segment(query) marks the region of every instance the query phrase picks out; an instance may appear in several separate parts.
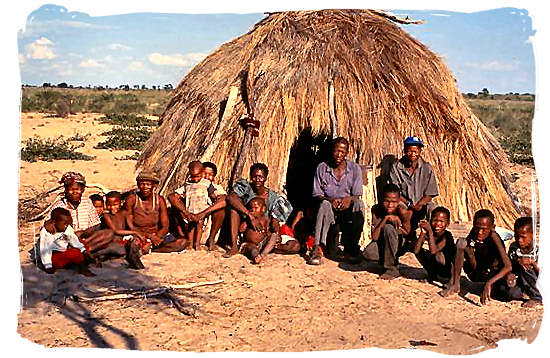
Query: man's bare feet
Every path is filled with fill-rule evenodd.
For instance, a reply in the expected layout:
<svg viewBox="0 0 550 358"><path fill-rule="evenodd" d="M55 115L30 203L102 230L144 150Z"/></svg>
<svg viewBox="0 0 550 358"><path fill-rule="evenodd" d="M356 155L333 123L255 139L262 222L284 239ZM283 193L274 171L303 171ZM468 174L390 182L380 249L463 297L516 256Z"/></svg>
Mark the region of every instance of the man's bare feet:
<svg viewBox="0 0 550 358"><path fill-rule="evenodd" d="M224 258L228 258L238 253L239 251L237 247L233 247L223 255Z"/></svg>
<svg viewBox="0 0 550 358"><path fill-rule="evenodd" d="M458 285L452 285L438 292L439 295L443 297L447 297L453 294L458 294L460 291L460 286Z"/></svg>
<svg viewBox="0 0 550 358"><path fill-rule="evenodd" d="M253 261L254 263L255 264L259 264L264 261L265 257L263 255L259 254L255 256Z"/></svg>
<svg viewBox="0 0 550 358"><path fill-rule="evenodd" d="M530 299L524 302L523 302L521 306L524 307L528 308L530 307L534 307L538 305L542 304L542 301L538 300Z"/></svg>

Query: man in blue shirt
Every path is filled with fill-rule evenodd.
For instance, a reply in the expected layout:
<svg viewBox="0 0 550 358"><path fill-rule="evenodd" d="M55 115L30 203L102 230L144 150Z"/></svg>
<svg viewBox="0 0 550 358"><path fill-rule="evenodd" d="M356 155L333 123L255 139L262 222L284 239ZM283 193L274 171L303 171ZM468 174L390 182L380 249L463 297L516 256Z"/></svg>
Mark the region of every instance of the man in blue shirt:
<svg viewBox="0 0 550 358"><path fill-rule="evenodd" d="M319 265L321 261L318 246L323 244L331 255L333 247L327 244L327 236L335 231L335 225L339 225L342 232L344 251L350 262L359 262L359 240L364 223L363 206L361 199L363 180L360 166L356 163L346 160L349 150L349 143L344 137L334 138L330 161L319 164L316 170L313 187L313 197L320 201L320 205L315 226L315 243L310 253L308 263L314 265Z"/></svg>

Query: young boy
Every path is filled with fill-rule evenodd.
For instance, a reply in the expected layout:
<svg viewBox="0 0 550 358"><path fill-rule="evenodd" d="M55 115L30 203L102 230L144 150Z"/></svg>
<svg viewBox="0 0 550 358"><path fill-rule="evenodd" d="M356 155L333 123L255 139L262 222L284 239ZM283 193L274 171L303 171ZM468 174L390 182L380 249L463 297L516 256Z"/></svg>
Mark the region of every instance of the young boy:
<svg viewBox="0 0 550 358"><path fill-rule="evenodd" d="M61 269L72 264L77 266L77 272L87 277L95 276L88 268L88 263L92 260L84 246L79 240L72 227L72 218L70 213L67 209L61 208L56 208L52 210L50 219L45 221L43 227L40 232L39 247L39 253L41 262L46 272L50 274L54 273L56 269Z"/></svg>
<svg viewBox="0 0 550 358"><path fill-rule="evenodd" d="M125 248L126 258L129 264L129 267L135 269L143 269L144 266L140 259L140 255L141 251L145 252L149 252L151 248L151 242L147 241L146 237L139 232L134 230L130 230L126 229L127 225L127 211L121 209L122 205L122 194L116 191L111 191L106 196L106 207L108 211L104 216L106 227L112 231L114 235L113 243Z"/></svg>
<svg viewBox="0 0 550 358"><path fill-rule="evenodd" d="M90 201L91 200L94 207L97 213L101 220L103 218L104 206L104 202L103 197L99 194L93 194L89 196Z"/></svg>
<svg viewBox="0 0 550 358"><path fill-rule="evenodd" d="M506 280L506 276L511 272L511 261L506 253L503 241L495 230L495 221L494 214L489 210L483 209L478 211L474 214L473 227L466 239L459 239L456 244L457 250L452 275L447 288L439 292L441 296L445 297L451 294L460 292L460 279L462 267L470 280L474 282L485 282L484 288L480 298L481 304L485 304L492 297L507 300L506 296L512 283Z"/></svg>
<svg viewBox="0 0 550 358"><path fill-rule="evenodd" d="M195 250L199 250L201 246L201 240L204 227L204 217L203 212L210 207L210 196L213 196L216 191L216 189L209 180L205 179L203 173L203 164L199 161L193 161L189 163L187 179L184 185L176 190L169 198L171 204L179 210L184 220L186 220L188 225L186 232L188 242ZM185 202L184 206L181 200L183 198ZM209 243L213 246L213 242Z"/></svg>
<svg viewBox="0 0 550 358"><path fill-rule="evenodd" d="M405 206L400 199L400 190L398 186L394 184L388 184L383 188L382 199L382 204L377 204L372 207L372 227L371 232L372 242L368 244L364 251L364 255L367 260L376 261L383 265L384 271L380 277L382 279L391 280L400 276L398 268L398 257L402 254L402 250L405 242L405 238L409 233L411 228L410 223L412 211Z"/></svg>
<svg viewBox="0 0 550 358"><path fill-rule="evenodd" d="M267 207L264 199L260 197L254 197L249 203L249 209L252 216L259 222L260 228L259 230L255 230L253 226L247 221L244 221L238 230L244 234L244 242L241 246L241 253L251 259L256 264L260 264L274 248L278 240L278 235L276 231L277 224L276 219L268 217L266 213Z"/></svg>
<svg viewBox="0 0 550 358"><path fill-rule="evenodd" d="M446 284L450 279L452 270L452 266L455 259L456 251L455 243L452 234L446 230L450 221L450 211L442 206L433 209L429 223L425 220L419 221L419 226L421 232L414 246L414 253L421 264L428 273L428 282L438 281ZM426 240L428 241L429 250L423 249L423 245Z"/></svg>
<svg viewBox="0 0 550 358"><path fill-rule="evenodd" d="M516 286L522 291L517 296L526 294L530 299L523 303L522 306L529 307L542 303L542 297L536 285L539 274L538 257L538 248L533 241L533 225L531 217L522 217L517 219L514 225L514 233L515 241L509 246L509 256L512 263L512 271L508 276L508 281L516 282Z"/></svg>

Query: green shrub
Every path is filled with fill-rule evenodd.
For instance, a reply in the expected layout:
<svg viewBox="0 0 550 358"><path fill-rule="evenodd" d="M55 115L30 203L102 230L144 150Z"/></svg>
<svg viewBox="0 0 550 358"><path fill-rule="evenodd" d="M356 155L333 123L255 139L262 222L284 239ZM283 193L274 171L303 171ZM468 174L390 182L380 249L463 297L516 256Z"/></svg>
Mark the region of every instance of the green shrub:
<svg viewBox="0 0 550 358"><path fill-rule="evenodd" d="M100 119L100 122L109 124L117 126L134 127L151 126L156 126L158 125L156 121L153 121L145 117L132 114L120 114L110 113Z"/></svg>
<svg viewBox="0 0 550 358"><path fill-rule="evenodd" d="M94 148L99 149L111 149L134 150L141 150L147 140L153 132L151 130L144 128L136 129L138 128L117 127L101 134L108 136L106 141L98 143Z"/></svg>
<svg viewBox="0 0 550 358"><path fill-rule="evenodd" d="M75 151L75 150L84 146L84 143L76 145L60 136L54 139L44 139L37 137L31 138L26 141L25 145L21 151L21 160L29 162L34 162L38 160L47 161L66 159L83 160L92 160L96 157L91 156Z"/></svg>

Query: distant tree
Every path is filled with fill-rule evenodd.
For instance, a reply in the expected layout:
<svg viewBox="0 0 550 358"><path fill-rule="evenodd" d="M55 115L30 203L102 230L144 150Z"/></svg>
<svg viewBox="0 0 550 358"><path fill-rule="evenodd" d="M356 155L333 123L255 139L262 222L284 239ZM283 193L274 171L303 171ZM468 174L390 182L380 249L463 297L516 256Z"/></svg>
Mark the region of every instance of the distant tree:
<svg viewBox="0 0 550 358"><path fill-rule="evenodd" d="M133 89L139 90L140 86L139 85L135 85L134 84Z"/></svg>
<svg viewBox="0 0 550 358"><path fill-rule="evenodd" d="M62 82L58 84L57 87L62 88L68 88L68 87L67 83L63 82Z"/></svg>
<svg viewBox="0 0 550 358"><path fill-rule="evenodd" d="M156 86L154 84L152 87L153 90L156 90Z"/></svg>
<svg viewBox="0 0 550 358"><path fill-rule="evenodd" d="M487 88L483 88L481 92L483 94L488 95L489 93L488 89Z"/></svg>
<svg viewBox="0 0 550 358"><path fill-rule="evenodd" d="M43 83L42 87L47 88L47 87L51 87L51 83Z"/></svg>
<svg viewBox="0 0 550 358"><path fill-rule="evenodd" d="M164 85L164 90L172 90L173 88L172 84L168 84Z"/></svg>
<svg viewBox="0 0 550 358"><path fill-rule="evenodd" d="M148 89L147 88L146 85L142 84L144 85L141 85L141 89L144 90Z"/></svg>

